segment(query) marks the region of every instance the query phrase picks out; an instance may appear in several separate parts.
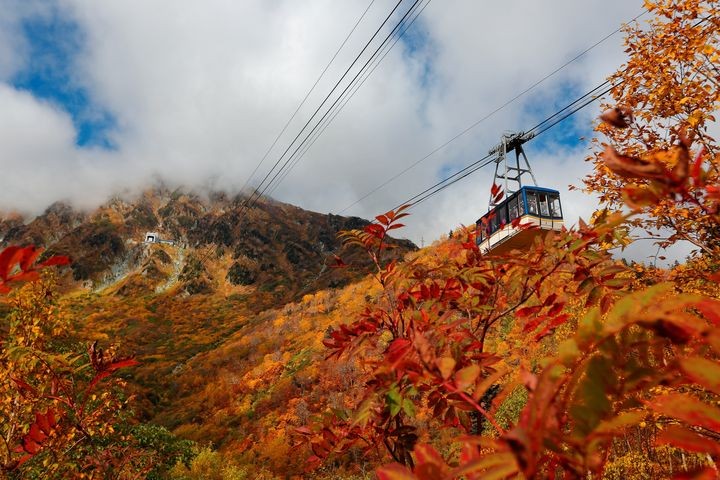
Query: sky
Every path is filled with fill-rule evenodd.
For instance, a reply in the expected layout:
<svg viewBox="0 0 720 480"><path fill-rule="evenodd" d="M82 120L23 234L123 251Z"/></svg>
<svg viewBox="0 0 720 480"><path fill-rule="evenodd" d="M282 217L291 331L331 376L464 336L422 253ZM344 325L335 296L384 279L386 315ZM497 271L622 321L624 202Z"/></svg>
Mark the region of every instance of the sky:
<svg viewBox="0 0 720 480"><path fill-rule="evenodd" d="M291 142L397 2L393 0L295 0L191 1L0 0L0 209L36 214L58 199L82 208L93 208L119 192L133 194L161 180L169 186L237 191L245 185L256 186ZM529 128L600 83L624 62L622 35L617 33L395 180L358 202L367 194L642 12L642 0L577 0L480 2L476 0L433 0L339 114L271 194L276 199L316 211L369 218L399 204L458 169L484 156L503 134ZM566 189L588 173L589 138L600 107L594 103L525 146L539 185L560 189L567 226L589 216L598 203L594 197ZM416 207L401 234L420 244L429 243L459 224L471 224L487 210L492 167L477 172ZM366 14L254 176L258 163L365 10ZM655 247L636 245L629 255L639 260L655 253ZM387 25L394 25L412 2L404 0ZM687 248L669 256L682 258ZM383 38L391 29L387 26L379 32Z"/></svg>

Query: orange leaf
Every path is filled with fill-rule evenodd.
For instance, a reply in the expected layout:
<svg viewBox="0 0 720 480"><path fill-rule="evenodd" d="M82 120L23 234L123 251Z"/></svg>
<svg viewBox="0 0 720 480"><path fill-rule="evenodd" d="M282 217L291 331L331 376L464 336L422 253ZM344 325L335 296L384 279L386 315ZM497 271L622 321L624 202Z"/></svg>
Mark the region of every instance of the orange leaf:
<svg viewBox="0 0 720 480"><path fill-rule="evenodd" d="M473 384L480 374L482 369L477 365L471 365L460 370L456 373L454 378L456 387L460 390L463 391Z"/></svg>

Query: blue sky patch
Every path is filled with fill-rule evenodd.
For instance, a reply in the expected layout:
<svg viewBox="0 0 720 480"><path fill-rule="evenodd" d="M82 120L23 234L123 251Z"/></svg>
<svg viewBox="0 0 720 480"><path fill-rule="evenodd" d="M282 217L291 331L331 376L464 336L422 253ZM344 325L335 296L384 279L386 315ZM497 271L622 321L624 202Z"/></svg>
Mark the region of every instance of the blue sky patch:
<svg viewBox="0 0 720 480"><path fill-rule="evenodd" d="M434 75L432 61L432 41L430 37L430 33L421 15L412 24L404 33L400 41L404 47L404 56L407 58L419 63L420 69L418 77L418 81L421 87L428 88Z"/></svg>
<svg viewBox="0 0 720 480"><path fill-rule="evenodd" d="M592 125L586 121L586 109L591 109L597 103L592 103L580 111L554 126L531 141L528 145L527 149L546 151L554 149L558 147L571 148L587 143L587 139L592 137ZM529 101L524 105L525 118L536 120L528 123L527 128L531 128L567 106L586 93L576 85L566 83L553 90L558 93L551 92L552 101L545 99L541 101ZM544 124L541 129L554 123L574 108L583 105L583 101Z"/></svg>
<svg viewBox="0 0 720 480"><path fill-rule="evenodd" d="M34 16L23 21L22 30L28 45L29 57L24 68L13 77L11 83L16 89L28 91L38 98L49 101L69 113L76 129L76 145L83 147L99 147L107 149L115 149L108 135L116 125L114 117L106 110L94 102L89 92L82 84L82 79L77 78L75 66L76 57L82 52L85 39L85 35L76 22L62 15L56 7L49 7L47 14Z"/></svg>

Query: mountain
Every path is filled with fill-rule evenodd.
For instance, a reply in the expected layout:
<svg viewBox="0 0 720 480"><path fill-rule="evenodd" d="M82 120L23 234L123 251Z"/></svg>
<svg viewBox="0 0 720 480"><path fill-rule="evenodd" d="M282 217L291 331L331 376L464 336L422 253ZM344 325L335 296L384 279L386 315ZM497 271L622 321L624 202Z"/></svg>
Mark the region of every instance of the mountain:
<svg viewBox="0 0 720 480"><path fill-rule="evenodd" d="M358 277L357 271L327 269L333 253L339 251L341 243L337 237L338 231L365 227L369 222L360 218L310 212L294 206L265 199L246 209L241 208L245 197L216 192L203 196L195 193L155 188L134 199L116 198L92 212L82 212L60 202L52 205L41 215L28 221L15 214L0 215L0 246L15 244L34 244L48 249L47 254L69 255L72 260L72 280L76 287L97 290L116 285L126 293L135 286L165 290L179 282L185 294L209 293L229 287L250 286L272 297L274 302L286 302L310 291L341 286ZM172 243L150 247L144 240L149 231ZM416 248L410 241L396 241L400 253ZM358 256L360 263L367 261Z"/></svg>
<svg viewBox="0 0 720 480"><path fill-rule="evenodd" d="M248 464L259 462L267 466L277 465L280 471L300 471L302 458L282 455L289 449L291 430L303 424L309 416L339 402L353 390L338 390L352 380L355 367L351 362L323 362L325 331L359 313L365 299L377 294L371 280L365 278L371 262L357 250L343 250L337 232L367 226L368 220L309 212L294 206L264 199L245 211L241 206L244 199L217 192L207 195L156 188L133 199L116 198L92 212L79 211L59 202L31 220L15 214L0 215L0 245L33 244L47 248L47 254L70 255L73 264L60 275L61 309L71 313L78 340L98 341L139 359L140 365L124 372L136 397L135 411L140 419L168 427L178 435L205 444L209 442ZM399 259L417 248L407 240L392 240L390 254ZM332 268L337 252L352 268ZM144 240L149 232L168 242L148 243Z"/></svg>

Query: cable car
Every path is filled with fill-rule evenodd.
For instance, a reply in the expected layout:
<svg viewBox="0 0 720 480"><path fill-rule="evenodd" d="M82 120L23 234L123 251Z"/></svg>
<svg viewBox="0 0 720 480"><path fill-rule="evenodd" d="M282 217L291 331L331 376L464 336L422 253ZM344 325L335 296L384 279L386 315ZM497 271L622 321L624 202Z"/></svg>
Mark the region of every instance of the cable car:
<svg viewBox="0 0 720 480"><path fill-rule="evenodd" d="M476 242L482 253L503 254L515 249L521 250L528 247L536 237L550 230L561 230L563 226L563 217L559 191L538 186L522 146L527 141L533 138L532 134L521 133L503 135L501 144L490 150L489 154L496 154L494 184L505 186L505 200L500 201L491 195L489 211L476 221ZM534 186L522 185L522 177L527 173L532 179ZM515 151L516 157L515 165L511 165L507 160L507 153ZM509 190L510 182L516 182L517 190ZM537 228L521 228L521 224L532 224ZM521 155L526 165L521 167L520 162Z"/></svg>
<svg viewBox="0 0 720 480"><path fill-rule="evenodd" d="M476 222L477 229L476 242L482 252L487 253L502 254L514 249L523 249L528 247L536 236L547 230L561 230L563 222L559 191L546 188L531 186L524 186L497 205ZM516 224L530 224L539 228L522 228L513 226L513 220L520 219Z"/></svg>

